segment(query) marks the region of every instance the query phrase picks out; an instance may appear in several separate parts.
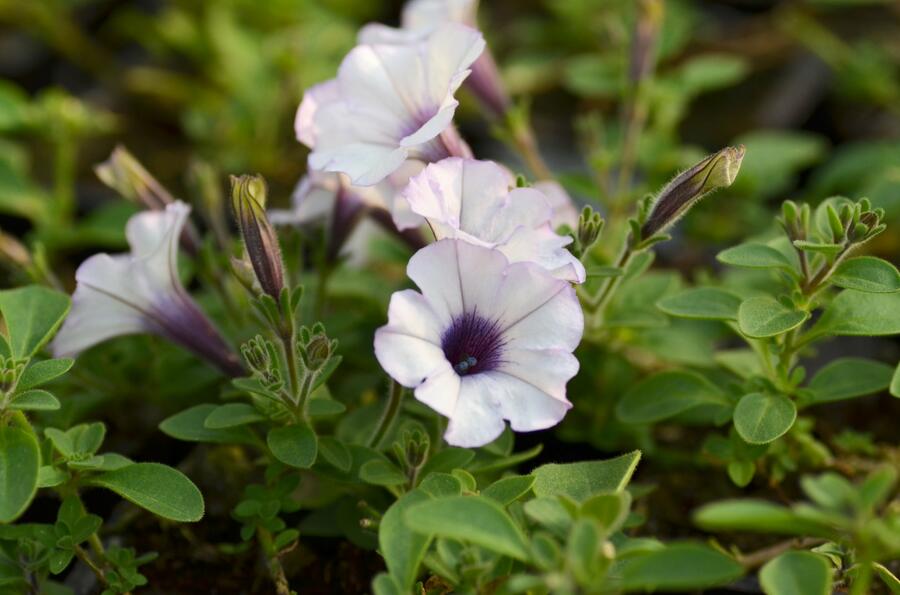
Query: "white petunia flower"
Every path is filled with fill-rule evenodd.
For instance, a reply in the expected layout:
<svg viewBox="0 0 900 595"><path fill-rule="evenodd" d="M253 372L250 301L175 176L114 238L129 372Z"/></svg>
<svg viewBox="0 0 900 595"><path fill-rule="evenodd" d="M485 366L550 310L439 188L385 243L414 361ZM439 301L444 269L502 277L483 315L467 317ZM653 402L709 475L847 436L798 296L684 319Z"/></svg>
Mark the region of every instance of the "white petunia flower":
<svg viewBox="0 0 900 595"><path fill-rule="evenodd" d="M564 224L574 231L578 229L579 218L580 214L579 210L570 196L562 186L554 180L542 180L534 183L533 188L541 192L547 197L553 212L551 223L552 229L557 229Z"/></svg>
<svg viewBox="0 0 900 595"><path fill-rule="evenodd" d="M409 43L424 38L441 25L450 22L477 28L478 0L410 0L404 7L401 20L402 28L397 29L380 24L370 24L362 28L358 37L359 43ZM491 52L487 48L471 66L471 74L465 83L479 100L498 117L504 115L510 107L511 103Z"/></svg>
<svg viewBox="0 0 900 595"><path fill-rule="evenodd" d="M459 238L475 244L498 249L512 262L527 261L535 262L561 279L579 283L585 281L585 269L581 262L565 248L572 238L557 235L552 226L553 211L546 196L532 188L512 188L514 180L509 171L493 162L456 158L449 158L427 166L420 174L412 178L400 197L408 202L412 212L425 218L437 239ZM398 227L403 228L402 221L396 221Z"/></svg>
<svg viewBox="0 0 900 595"><path fill-rule="evenodd" d="M442 240L420 250L410 260L407 271L422 293L410 289L394 293L389 306L388 324L375 332L375 353L380 364L398 383L413 389L416 398L450 420L445 436L448 443L459 446L481 446L494 440L503 430L506 419L514 431L532 431L548 428L560 422L572 404L566 399L566 383L578 372L578 360L571 354L581 340L584 325L583 314L573 287L531 262L510 263L500 251L457 240Z"/></svg>
<svg viewBox="0 0 900 595"><path fill-rule="evenodd" d="M337 78L310 89L299 108L295 122L297 138L312 148L308 161L311 169L345 173L354 185L367 186L375 184L397 170L409 159L431 162L452 155L466 154L468 150L451 124L458 102L453 95L470 72L469 68L485 48L480 32L459 24L448 23L439 27L422 39L409 43L364 43L354 48L342 61Z"/></svg>
<svg viewBox="0 0 900 595"><path fill-rule="evenodd" d="M51 345L55 356L72 356L111 337L139 333L151 333L163 336L205 358L227 374L237 376L243 373L240 363L217 330L182 286L177 272L177 256L179 239L191 208L177 200L166 206L164 211L145 211L130 217L126 227L126 235L132 253L118 255L98 254L89 258L80 265L76 273L77 286L73 296L72 309Z"/></svg>

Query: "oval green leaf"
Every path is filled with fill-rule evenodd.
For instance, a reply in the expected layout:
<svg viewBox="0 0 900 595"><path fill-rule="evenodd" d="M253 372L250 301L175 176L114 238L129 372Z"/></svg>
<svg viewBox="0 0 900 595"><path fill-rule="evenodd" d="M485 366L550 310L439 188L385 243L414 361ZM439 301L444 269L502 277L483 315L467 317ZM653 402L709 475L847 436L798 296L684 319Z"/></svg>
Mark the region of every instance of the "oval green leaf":
<svg viewBox="0 0 900 595"><path fill-rule="evenodd" d="M48 341L62 322L68 312L71 303L68 295L42 286L34 285L0 292L0 306L7 329L12 355L19 360L30 357Z"/></svg>
<svg viewBox="0 0 900 595"><path fill-rule="evenodd" d="M708 287L690 289L665 297L657 302L657 307L664 312L672 316L691 319L722 320L736 320L741 301L740 297L723 289Z"/></svg>
<svg viewBox="0 0 900 595"><path fill-rule="evenodd" d="M639 382L628 391L617 404L616 415L622 422L633 424L648 424L669 418L702 405L715 405L730 406L730 402L720 389L698 374L681 371L668 371L654 375Z"/></svg>
<svg viewBox="0 0 900 595"><path fill-rule="evenodd" d="M253 442L253 437L245 426L227 429L210 429L205 426L205 420L218 406L211 404L201 404L187 409L164 420L159 426L160 430L167 435L182 441L224 444L248 444Z"/></svg>
<svg viewBox="0 0 900 595"><path fill-rule="evenodd" d="M211 411L204 421L205 428L210 429L226 429L245 425L265 420L267 418L259 412L255 407L247 403L229 403L217 407Z"/></svg>
<svg viewBox="0 0 900 595"><path fill-rule="evenodd" d="M286 465L297 468L310 468L315 462L317 455L317 438L312 429L305 425L292 425L272 429L267 436L267 444L274 457Z"/></svg>
<svg viewBox="0 0 900 595"><path fill-rule="evenodd" d="M870 256L860 256L842 262L833 274L830 279L833 284L843 288L873 293L888 293L900 291L900 271L891 263L879 258Z"/></svg>
<svg viewBox="0 0 900 595"><path fill-rule="evenodd" d="M179 471L171 467L156 463L136 463L116 470L103 473L89 479L87 484L108 489L129 501L161 517L180 522L195 522L200 520L204 513L204 501L201 493L194 483Z"/></svg>
<svg viewBox="0 0 900 595"><path fill-rule="evenodd" d="M745 499L734 499L716 502L703 506L694 513L694 524L708 531L745 531L755 533L769 533L782 535L815 536L827 536L832 533L829 527L798 515L787 507L763 500Z"/></svg>
<svg viewBox="0 0 900 595"><path fill-rule="evenodd" d="M742 396L734 411L733 417L735 428L740 436L747 442L751 444L763 444L771 442L784 434L792 427L797 415L796 407L793 401L782 395L772 395L760 393L753 393Z"/></svg>
<svg viewBox="0 0 900 595"><path fill-rule="evenodd" d="M33 389L17 394L12 401L10 405L10 409L21 410L33 410L54 411L60 409L61 405L57 398L47 391L40 389Z"/></svg>
<svg viewBox="0 0 900 595"><path fill-rule="evenodd" d="M0 428L0 523L8 523L14 520L26 510L37 490L38 476L41 465L41 458L37 440L30 427L21 427L8 423ZM28 424L22 417L21 424Z"/></svg>
<svg viewBox="0 0 900 595"><path fill-rule="evenodd" d="M830 595L832 591L833 571L828 561L822 556L806 551L791 551L780 555L766 563L761 569L759 575L760 583L766 595Z"/></svg>
<svg viewBox="0 0 900 595"><path fill-rule="evenodd" d="M622 561L621 572L622 581L621 586L626 590L691 590L728 584L743 575L744 569L737 561L715 549L699 544L687 542L668 545L662 549Z"/></svg>
<svg viewBox="0 0 900 595"><path fill-rule="evenodd" d="M455 496L420 503L410 507L404 515L407 525L413 530L419 533L454 539L475 544L489 550L526 562L529 557L529 549L525 536L501 506L490 499L478 496Z"/></svg>
<svg viewBox="0 0 900 595"><path fill-rule="evenodd" d="M431 540L430 536L412 531L405 522L404 513L418 503L429 501L430 497L421 490L412 490L396 501L385 513L380 523L378 536L380 550L390 573L396 583L402 587L401 592L410 592L417 576L419 566Z"/></svg>
<svg viewBox="0 0 900 595"><path fill-rule="evenodd" d="M719 253L716 258L721 262L728 265L746 268L758 268L763 269L772 268L793 269L791 262L784 254L773 248L764 244L746 243L725 250Z"/></svg>
<svg viewBox="0 0 900 595"><path fill-rule="evenodd" d="M809 313L789 308L777 300L766 295L745 300L740 306L738 313L738 324L741 332L748 337L757 338L762 338L780 335L797 327L808 319Z"/></svg>
<svg viewBox="0 0 900 595"><path fill-rule="evenodd" d="M564 464L545 464L532 471L535 478L533 489L537 497L552 497L564 495L580 502L600 492L615 492L625 488L633 475L641 456L641 451L634 451L609 460L588 461Z"/></svg>
<svg viewBox="0 0 900 595"><path fill-rule="evenodd" d="M807 386L812 392L810 403L815 404L836 401L880 392L890 385L894 370L888 365L875 361L862 358L849 357L835 360L831 362L816 373Z"/></svg>
<svg viewBox="0 0 900 595"><path fill-rule="evenodd" d="M534 476L530 475L523 476L511 476L500 479L486 488L481 492L483 496L490 498L494 500L503 506L506 506L519 499L530 491L535 482Z"/></svg>
<svg viewBox="0 0 900 595"><path fill-rule="evenodd" d="M74 359L63 358L58 359L51 359L32 363L24 372L18 382L16 387L18 391L25 391L46 383L64 374L71 368L74 363Z"/></svg>
<svg viewBox="0 0 900 595"><path fill-rule="evenodd" d="M852 336L879 336L900 334L900 292L890 293L868 293L847 289L836 296L810 331L810 337L825 335Z"/></svg>

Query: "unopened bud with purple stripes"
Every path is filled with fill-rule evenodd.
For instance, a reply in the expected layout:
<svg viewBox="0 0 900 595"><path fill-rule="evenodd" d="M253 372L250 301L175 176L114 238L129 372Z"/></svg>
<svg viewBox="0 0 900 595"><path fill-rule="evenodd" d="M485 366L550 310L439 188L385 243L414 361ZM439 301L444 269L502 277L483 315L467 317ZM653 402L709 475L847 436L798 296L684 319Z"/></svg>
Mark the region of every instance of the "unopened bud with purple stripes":
<svg viewBox="0 0 900 595"><path fill-rule="evenodd" d="M730 187L739 171L746 149L741 145L737 147L726 147L702 160L692 167L675 177L659 194L641 228L641 237L646 239L665 231L690 209L698 201L708 194L718 189Z"/></svg>
<svg viewBox="0 0 900 595"><path fill-rule="evenodd" d="M265 208L267 191L264 179L260 176L243 175L239 177L232 176L232 206L234 215L244 241L245 248L257 280L263 292L278 300L284 285L284 272L278 238L267 217Z"/></svg>

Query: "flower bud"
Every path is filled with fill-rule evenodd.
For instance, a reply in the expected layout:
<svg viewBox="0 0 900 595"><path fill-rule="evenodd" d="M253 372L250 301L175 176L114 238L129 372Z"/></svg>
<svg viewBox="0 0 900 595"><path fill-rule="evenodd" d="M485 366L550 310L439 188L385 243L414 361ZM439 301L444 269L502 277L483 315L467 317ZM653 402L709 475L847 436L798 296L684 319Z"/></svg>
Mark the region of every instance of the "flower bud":
<svg viewBox="0 0 900 595"><path fill-rule="evenodd" d="M707 157L689 169L675 177L659 194L641 229L642 238L649 238L663 231L672 225L698 201L706 195L720 188L727 188L732 184L740 168L745 152L743 145L736 147L727 147Z"/></svg>
<svg viewBox="0 0 900 595"><path fill-rule="evenodd" d="M580 215L579 220L577 234L578 249L582 254L589 250L598 240L605 223L601 215L588 206L585 206Z"/></svg>
<svg viewBox="0 0 900 595"><path fill-rule="evenodd" d="M284 286L284 275L280 249L277 237L267 218L265 208L267 191L265 182L261 176L251 176L245 175L238 177L232 176L232 206L234 215L244 241L246 251L258 282L262 290L277 301Z"/></svg>
<svg viewBox="0 0 900 595"><path fill-rule="evenodd" d="M305 362L310 370L317 371L325 365L331 357L333 345L326 335L322 334L317 334L311 338L306 346L305 353L306 357Z"/></svg>
<svg viewBox="0 0 900 595"><path fill-rule="evenodd" d="M107 160L95 166L94 171L101 181L127 199L143 205L150 210L161 210L174 201L172 196L142 165L124 146L118 145Z"/></svg>
<svg viewBox="0 0 900 595"><path fill-rule="evenodd" d="M33 263L31 255L27 248L14 237L10 235L0 232L0 256L17 266L23 269L28 269Z"/></svg>

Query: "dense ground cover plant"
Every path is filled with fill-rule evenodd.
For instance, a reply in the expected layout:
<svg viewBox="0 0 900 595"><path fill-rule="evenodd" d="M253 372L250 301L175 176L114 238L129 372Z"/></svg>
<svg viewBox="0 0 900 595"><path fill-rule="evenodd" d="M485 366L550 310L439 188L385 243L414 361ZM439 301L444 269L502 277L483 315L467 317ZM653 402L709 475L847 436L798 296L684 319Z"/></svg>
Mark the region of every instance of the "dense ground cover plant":
<svg viewBox="0 0 900 595"><path fill-rule="evenodd" d="M0 17L59 53L121 104L107 109L55 88L30 96L10 81L0 87L0 209L4 214L0 248L8 266L0 298L0 593L561 593L712 591L793 594L895 592L899 589L897 401L900 396L900 273L897 269L897 47L871 42L898 30L882 12L799 3L766 12L763 40L809 48L795 68L812 82L830 67L837 101L854 101L885 122L879 142L857 140L831 155L822 134L791 130L809 99L789 84L768 84L771 113L717 135L710 155L680 137L709 134L693 113L718 125L744 117L750 101L731 94L766 61L752 52L760 24L691 46L715 15L688 1L548 2L541 7L481 7L474 0L411 0L397 11L332 2L168 2L155 13L101 2L6 4L0 0ZM873 24L860 41L845 38L834 22L849 13ZM102 35L93 40L77 24L85 5L101 11ZM140 63L116 64L122 39L139 47ZM160 151L160 128L180 128L179 146ZM549 88L566 93L554 103L530 102ZM120 143L108 154L92 147L103 136ZM186 186L160 182L183 175Z"/></svg>

